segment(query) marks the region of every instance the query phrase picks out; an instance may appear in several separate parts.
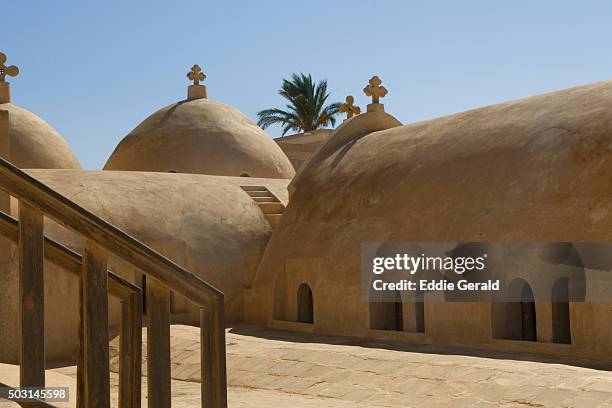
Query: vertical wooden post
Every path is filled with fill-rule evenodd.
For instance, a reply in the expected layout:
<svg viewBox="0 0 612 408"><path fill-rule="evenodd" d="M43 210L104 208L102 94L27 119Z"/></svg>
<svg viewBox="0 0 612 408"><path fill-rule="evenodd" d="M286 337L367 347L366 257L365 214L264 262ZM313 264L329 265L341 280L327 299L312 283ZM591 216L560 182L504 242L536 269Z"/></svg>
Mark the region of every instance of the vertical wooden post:
<svg viewBox="0 0 612 408"><path fill-rule="evenodd" d="M213 371L211 380L213 405L215 407L227 407L226 361L225 338L224 311L224 302L222 298L212 307L211 322L211 330L208 331L210 346L210 353L208 357L212 362L212 369Z"/></svg>
<svg viewBox="0 0 612 408"><path fill-rule="evenodd" d="M120 334L119 385L119 408L140 408L141 404L141 360L142 328L142 297L141 292L131 293L130 298L121 302L122 308L121 330Z"/></svg>
<svg viewBox="0 0 612 408"><path fill-rule="evenodd" d="M130 362L131 342L132 330L130 319L130 303L129 299L123 299L120 301L121 307L121 313L119 339L119 408L127 408L129 400L129 385L128 380L130 376Z"/></svg>
<svg viewBox="0 0 612 408"><path fill-rule="evenodd" d="M142 304L143 296L141 291L131 294L132 314L132 323L133 327L132 331L134 335L131 342L131 346L134 352L133 353L130 360L133 367L131 372L133 380L131 383L132 403L133 408L141 408L141 400L142 358L142 328L143 308Z"/></svg>
<svg viewBox="0 0 612 408"><path fill-rule="evenodd" d="M80 343L82 350L82 385L84 389L84 398L79 398L85 407L110 408L109 347L108 322L107 266L106 254L100 249L94 246L89 242L85 242L81 278L81 289L82 329Z"/></svg>
<svg viewBox="0 0 612 408"><path fill-rule="evenodd" d="M79 336L78 350L77 371L77 381L76 388L77 386L76 407L79 408L86 408L85 401L84 369L84 343L83 345L84 337L84 332L83 321L84 323L83 281L82 277L83 269L81 265L79 280L79 328L78 332Z"/></svg>
<svg viewBox="0 0 612 408"><path fill-rule="evenodd" d="M147 314L148 318L147 341L147 370L148 392L148 408L166 408L171 406L171 377L170 354L170 291L164 286L149 276L147 280Z"/></svg>
<svg viewBox="0 0 612 408"><path fill-rule="evenodd" d="M41 387L45 386L44 317L44 279L43 268L44 258L43 247L44 243L43 228L43 213L23 202L19 202L19 254L20 276L20 334L21 338L20 357L20 383L22 387L34 386Z"/></svg>
<svg viewBox="0 0 612 408"><path fill-rule="evenodd" d="M213 368L211 341L210 333L214 330L212 323L212 312L211 308L200 308L200 318L201 364L201 404L202 408L213 408L213 386L212 380L214 371Z"/></svg>

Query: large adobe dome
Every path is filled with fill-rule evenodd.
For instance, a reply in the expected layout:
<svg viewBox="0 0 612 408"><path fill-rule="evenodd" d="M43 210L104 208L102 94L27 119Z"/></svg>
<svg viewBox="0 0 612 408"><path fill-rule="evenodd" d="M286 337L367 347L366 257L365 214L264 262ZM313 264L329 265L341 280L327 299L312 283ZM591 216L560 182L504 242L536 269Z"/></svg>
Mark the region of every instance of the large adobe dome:
<svg viewBox="0 0 612 408"><path fill-rule="evenodd" d="M324 220L329 232L342 227L344 238L353 245L363 241L384 241L391 237L397 241L546 242L583 241L608 242L612 236L612 209L608 199L612 193L612 88L612 80L471 110L445 117L355 136L351 125L371 114L359 115L339 129L290 184L294 193L274 236L287 246L282 237L284 229L300 229L300 250L306 247L306 229ZM319 230L313 230L312 242L316 244L328 242ZM311 194L316 194L323 206L312 206ZM346 219L356 228L355 235L350 236ZM352 254L356 252L344 248L335 250L339 254ZM338 245L342 239L334 235L332 241Z"/></svg>
<svg viewBox="0 0 612 408"><path fill-rule="evenodd" d="M55 129L35 114L10 103L1 103L0 110L5 110L9 112L10 134L10 161L18 167L25 168L68 169L81 169L80 163L66 142Z"/></svg>
<svg viewBox="0 0 612 408"><path fill-rule="evenodd" d="M351 128L358 120L365 121L370 113L357 116L339 128L291 183L291 199L260 263L253 289L268 288L268 295L261 294L261 302L269 311L253 321L263 321L275 308L274 285L289 259L318 259L323 271L334 269L333 278L315 289L325 294L335 293L339 281L347 295L346 302L320 295L318 301L318 322L338 320L322 311L332 310L337 316L340 302L346 312L343 320L358 331L361 317L367 314L360 296L360 254L362 242L607 242L612 238L612 209L609 199L612 189L612 80L473 110L445 117L365 134Z"/></svg>
<svg viewBox="0 0 612 408"><path fill-rule="evenodd" d="M203 98L175 103L156 112L146 119L120 142L106 164L104 170L153 171L272 178L291 178L295 175L293 168L286 156L274 141L248 118L234 107Z"/></svg>

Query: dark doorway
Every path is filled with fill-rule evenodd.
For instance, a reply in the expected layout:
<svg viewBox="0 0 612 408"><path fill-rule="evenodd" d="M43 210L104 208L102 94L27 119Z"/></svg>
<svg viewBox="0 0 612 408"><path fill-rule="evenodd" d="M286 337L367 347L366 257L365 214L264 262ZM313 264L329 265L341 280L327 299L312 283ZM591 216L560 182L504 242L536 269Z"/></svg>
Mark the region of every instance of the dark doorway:
<svg viewBox="0 0 612 408"><path fill-rule="evenodd" d="M536 307L532 290L529 284L524 279L516 278L510 284L506 293L502 298L502 302L492 298L491 309L491 321L493 338L530 341L537 341L537 332Z"/></svg>
<svg viewBox="0 0 612 408"><path fill-rule="evenodd" d="M529 285L525 282L523 285L521 292L521 339L525 341L537 341L537 333L536 310L535 303L532 291Z"/></svg>
<svg viewBox="0 0 612 408"><path fill-rule="evenodd" d="M401 301L397 301L393 303L394 307L394 315L395 319L394 326L393 330L399 331L403 331L403 306Z"/></svg>
<svg viewBox="0 0 612 408"><path fill-rule="evenodd" d="M560 278L554 284L552 290L552 309L553 331L553 343L571 344L571 330L570 321L569 298L569 279L565 278Z"/></svg>
<svg viewBox="0 0 612 408"><path fill-rule="evenodd" d="M415 299L415 310L416 328L416 332L421 333L425 333L425 325L424 302L424 295L422 292L418 292Z"/></svg>
<svg viewBox="0 0 612 408"><path fill-rule="evenodd" d="M403 331L403 305L400 294L396 291L393 298L388 299L385 301L370 301L369 305L370 317L370 328L376 330L386 330Z"/></svg>
<svg viewBox="0 0 612 408"><path fill-rule="evenodd" d="M314 323L314 316L313 297L311 288L306 283L302 283L298 289L298 322L307 323Z"/></svg>

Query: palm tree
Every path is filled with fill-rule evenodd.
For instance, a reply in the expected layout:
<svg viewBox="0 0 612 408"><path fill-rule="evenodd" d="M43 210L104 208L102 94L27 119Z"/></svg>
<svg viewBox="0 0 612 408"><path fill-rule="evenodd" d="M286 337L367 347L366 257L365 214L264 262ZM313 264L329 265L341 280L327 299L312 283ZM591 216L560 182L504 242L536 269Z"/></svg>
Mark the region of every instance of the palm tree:
<svg viewBox="0 0 612 408"><path fill-rule="evenodd" d="M258 112L258 125L264 129L274 124L280 124L283 128L283 137L289 130L306 132L330 125L334 126L336 122L335 116L339 113L340 103L325 104L329 96L327 89L327 81L323 80L315 84L312 79L311 75L298 74L293 73L290 81L284 78L279 94L290 102L286 106L287 110L272 108Z"/></svg>

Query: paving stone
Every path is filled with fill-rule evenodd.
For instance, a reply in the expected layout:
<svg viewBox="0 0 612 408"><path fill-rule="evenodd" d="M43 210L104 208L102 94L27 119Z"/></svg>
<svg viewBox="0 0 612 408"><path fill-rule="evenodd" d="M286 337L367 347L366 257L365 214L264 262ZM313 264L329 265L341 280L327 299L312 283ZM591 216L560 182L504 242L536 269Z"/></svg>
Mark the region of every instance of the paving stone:
<svg viewBox="0 0 612 408"><path fill-rule="evenodd" d="M570 406L565 402L569 402L577 394L574 392L557 389L547 389L544 391L531 401L531 404L536 405L556 407L561 407ZM611 389L612 387L612 383L610 383Z"/></svg>
<svg viewBox="0 0 612 408"><path fill-rule="evenodd" d="M567 401L567 405L571 407L600 407L605 405L605 403L612 403L612 398L609 393L597 392L589 392L587 393L581 392L577 395L574 395L571 399Z"/></svg>
<svg viewBox="0 0 612 408"><path fill-rule="evenodd" d="M363 389L356 389L343 396L343 399L351 401L354 401L359 402L367 399L377 394L376 391L369 389L365 389L361 388Z"/></svg>
<svg viewBox="0 0 612 408"><path fill-rule="evenodd" d="M323 395L323 391L333 386L335 384L321 381L315 383L309 387L305 388L302 392L303 394L317 396Z"/></svg>
<svg viewBox="0 0 612 408"><path fill-rule="evenodd" d="M355 387L347 384L335 384L330 387L323 390L319 395L324 397L337 398L341 398L353 391L359 388Z"/></svg>
<svg viewBox="0 0 612 408"><path fill-rule="evenodd" d="M568 364L552 364L535 361L510 360L506 354L501 358L490 352L490 357L478 357L444 353L434 346L401 346L402 350L394 350L397 344L351 339L301 333L278 332L253 326L242 325L227 331L227 345L228 399L232 407L310 408L381 407L395 408L426 407L486 408L565 407L612 408L612 373ZM172 344L173 406L199 407L199 329L185 326L171 326ZM114 372L118 369L116 338L111 344L112 365ZM146 330L142 347L146 351ZM115 377L113 388L115 395L117 386Z"/></svg>

